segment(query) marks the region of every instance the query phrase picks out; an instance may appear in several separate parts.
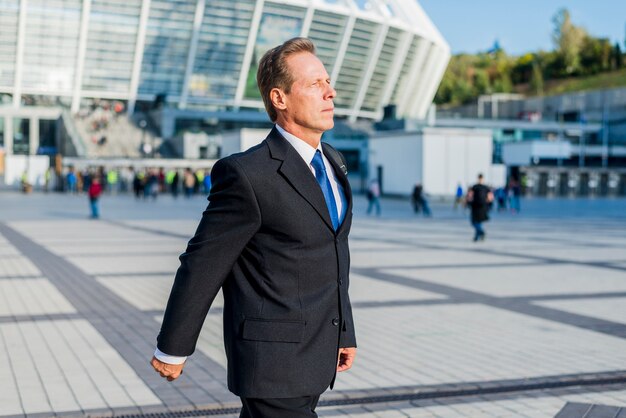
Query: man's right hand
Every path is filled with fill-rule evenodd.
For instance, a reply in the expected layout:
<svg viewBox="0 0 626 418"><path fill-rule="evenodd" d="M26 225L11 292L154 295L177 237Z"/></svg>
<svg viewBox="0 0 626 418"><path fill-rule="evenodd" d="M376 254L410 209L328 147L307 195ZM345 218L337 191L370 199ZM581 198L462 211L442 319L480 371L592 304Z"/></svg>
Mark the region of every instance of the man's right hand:
<svg viewBox="0 0 626 418"><path fill-rule="evenodd" d="M163 377L167 379L168 381L172 381L176 379L183 373L184 363L180 364L170 364L159 361L154 355L151 361L152 367Z"/></svg>

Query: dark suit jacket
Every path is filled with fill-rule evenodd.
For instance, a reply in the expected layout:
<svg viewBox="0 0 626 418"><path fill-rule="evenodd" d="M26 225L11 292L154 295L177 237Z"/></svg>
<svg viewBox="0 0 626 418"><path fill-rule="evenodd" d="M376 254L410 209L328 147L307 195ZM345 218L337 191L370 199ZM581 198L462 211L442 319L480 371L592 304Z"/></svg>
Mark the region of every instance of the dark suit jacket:
<svg viewBox="0 0 626 418"><path fill-rule="evenodd" d="M231 391L239 396L258 398L296 397L323 393L334 381L338 347L356 347L353 319L348 294L349 255L348 238L352 217L352 200L350 187L346 177L329 153L327 143L323 148L345 192L348 206L341 226L334 232L323 194L310 169L297 152L274 128L264 142L245 152L227 157L217 162L212 171L212 185L208 206L194 236L182 255L158 339L158 349L170 355L187 356L193 352L206 314L218 291L222 287L224 298L224 340L228 363L228 384Z"/></svg>

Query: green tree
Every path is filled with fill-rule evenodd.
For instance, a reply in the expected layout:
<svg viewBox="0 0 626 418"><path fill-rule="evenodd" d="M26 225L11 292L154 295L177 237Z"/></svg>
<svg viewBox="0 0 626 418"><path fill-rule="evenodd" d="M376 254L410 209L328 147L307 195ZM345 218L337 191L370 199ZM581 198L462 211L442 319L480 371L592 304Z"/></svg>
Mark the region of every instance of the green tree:
<svg viewBox="0 0 626 418"><path fill-rule="evenodd" d="M529 82L532 76L533 66L535 59L534 54L530 53L521 56L516 59L511 69L511 81L515 84L520 84Z"/></svg>
<svg viewBox="0 0 626 418"><path fill-rule="evenodd" d="M491 92L490 80L487 71L484 69L476 69L473 78L473 84L474 96L478 96L483 94L487 94Z"/></svg>
<svg viewBox="0 0 626 418"><path fill-rule="evenodd" d="M611 61L611 69L618 70L616 69L621 69L623 66L623 61L624 61L621 49L619 43L616 42L612 50Z"/></svg>
<svg viewBox="0 0 626 418"><path fill-rule="evenodd" d="M600 72L609 70L612 52L612 48L608 39L603 39L586 36L583 43L580 53L580 61L581 67L580 72L587 75L596 74Z"/></svg>
<svg viewBox="0 0 626 418"><path fill-rule="evenodd" d="M562 62L564 66L563 70L565 75L574 74L580 69L580 52L587 34L583 28L577 26L572 23L570 14L567 9L560 9L554 16L552 20L554 25L553 38L557 52L562 58Z"/></svg>
<svg viewBox="0 0 626 418"><path fill-rule="evenodd" d="M533 94L540 95L544 95L544 80L542 70L540 65L536 60L532 65L532 72L530 80L530 87Z"/></svg>

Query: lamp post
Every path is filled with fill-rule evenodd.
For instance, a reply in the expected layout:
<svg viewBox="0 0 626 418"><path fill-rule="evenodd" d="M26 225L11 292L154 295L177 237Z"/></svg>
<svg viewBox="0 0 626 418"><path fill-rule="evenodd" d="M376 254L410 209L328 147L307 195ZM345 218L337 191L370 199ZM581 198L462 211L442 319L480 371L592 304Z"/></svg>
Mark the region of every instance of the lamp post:
<svg viewBox="0 0 626 418"><path fill-rule="evenodd" d="M141 145L140 144L141 151L146 157L149 153L149 149L148 151L145 140L145 136L146 132L145 129L147 125L147 122L143 119L139 121L139 126L142 130Z"/></svg>

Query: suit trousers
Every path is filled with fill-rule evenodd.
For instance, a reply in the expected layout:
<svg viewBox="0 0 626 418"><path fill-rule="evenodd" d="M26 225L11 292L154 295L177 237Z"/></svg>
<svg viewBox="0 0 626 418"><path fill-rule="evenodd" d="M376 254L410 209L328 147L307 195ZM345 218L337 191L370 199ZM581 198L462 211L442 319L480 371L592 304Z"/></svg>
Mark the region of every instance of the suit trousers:
<svg viewBox="0 0 626 418"><path fill-rule="evenodd" d="M314 396L305 396L293 398L241 398L243 407L240 414L240 418L316 418L315 409L321 395Z"/></svg>

